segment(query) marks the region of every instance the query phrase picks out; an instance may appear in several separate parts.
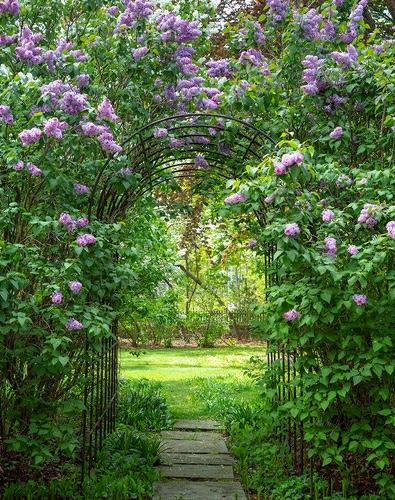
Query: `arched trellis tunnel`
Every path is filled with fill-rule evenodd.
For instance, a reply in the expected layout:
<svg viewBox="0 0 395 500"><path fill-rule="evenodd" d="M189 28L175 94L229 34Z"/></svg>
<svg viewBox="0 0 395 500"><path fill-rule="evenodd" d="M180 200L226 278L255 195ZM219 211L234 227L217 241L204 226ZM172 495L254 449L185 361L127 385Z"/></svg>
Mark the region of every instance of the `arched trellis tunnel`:
<svg viewBox="0 0 395 500"><path fill-rule="evenodd" d="M191 178L200 183L213 182L217 184L241 177L246 163L260 163L266 154L272 153L276 146L275 140L247 120L216 113L184 113L153 121L137 130L122 144L122 152L108 159L98 172L89 202L89 217L93 216L104 222L114 222L122 218L138 199L151 192L162 183ZM118 358L117 325L113 324L113 337L104 340L100 352L91 360L88 355L85 367L85 381L82 456L82 477L91 470L106 435L114 429L116 418ZM274 248L271 244L265 250L265 262L266 284L274 278L266 272L273 258ZM264 212L256 214L261 225L265 222ZM89 339L85 349L89 352Z"/></svg>

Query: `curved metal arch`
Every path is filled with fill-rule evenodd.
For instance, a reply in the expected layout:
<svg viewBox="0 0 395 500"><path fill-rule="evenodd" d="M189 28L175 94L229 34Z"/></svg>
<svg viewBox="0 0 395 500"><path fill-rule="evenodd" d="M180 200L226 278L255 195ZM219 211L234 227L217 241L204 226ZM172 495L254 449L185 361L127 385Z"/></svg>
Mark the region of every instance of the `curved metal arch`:
<svg viewBox="0 0 395 500"><path fill-rule="evenodd" d="M100 218L106 214L112 219L111 212L118 211L126 196L126 209L128 196L133 203L139 196L143 196L162 182L169 180L169 176L176 179L185 174L185 168L188 167L188 177L197 177L202 175L202 168L193 165L198 154L204 155L209 164L209 168L203 168L204 176L210 175L219 179L230 179L236 177L240 165L248 159L258 160L269 150L276 148L275 140L262 130L242 119L218 113L182 113L158 119L147 124L135 131L122 144L123 152L110 156L98 172L89 200L89 216L91 216L97 191L101 191L97 204L96 213ZM116 157L125 157L130 168L143 176L138 187L128 188L121 194L110 188L114 172L109 170L111 164ZM181 139L185 142L178 148L172 148L169 143L171 138ZM155 137L155 128L167 128L166 137ZM209 129L215 130L215 134L210 135Z"/></svg>

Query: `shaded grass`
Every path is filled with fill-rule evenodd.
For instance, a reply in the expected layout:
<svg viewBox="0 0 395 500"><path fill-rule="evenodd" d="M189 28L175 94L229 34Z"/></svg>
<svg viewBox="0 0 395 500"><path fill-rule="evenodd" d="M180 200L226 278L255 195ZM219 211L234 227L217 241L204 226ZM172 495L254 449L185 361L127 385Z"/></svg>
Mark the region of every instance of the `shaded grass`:
<svg viewBox="0 0 395 500"><path fill-rule="evenodd" d="M254 355L264 356L265 351L262 345L250 346L241 346L221 347L212 349L196 348L150 349L137 358L128 350L121 350L121 377L128 379L139 379L144 378L160 382L173 414L175 418L202 418L207 416L204 402L195 397L203 379L217 379L224 383L238 383L237 397L245 401L250 401L258 395L257 389L243 372L248 365L249 359Z"/></svg>

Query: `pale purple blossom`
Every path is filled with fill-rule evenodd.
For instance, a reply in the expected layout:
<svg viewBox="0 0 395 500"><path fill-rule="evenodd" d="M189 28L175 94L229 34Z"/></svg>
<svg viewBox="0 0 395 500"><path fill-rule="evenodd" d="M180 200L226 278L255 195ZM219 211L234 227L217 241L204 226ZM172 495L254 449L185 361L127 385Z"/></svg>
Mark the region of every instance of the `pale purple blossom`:
<svg viewBox="0 0 395 500"><path fill-rule="evenodd" d="M98 125L92 122L81 123L81 129L84 135L89 136L98 136L105 133L109 131L108 126Z"/></svg>
<svg viewBox="0 0 395 500"><path fill-rule="evenodd" d="M103 150L108 153L113 154L121 152L123 149L120 145L115 142L113 135L109 132L104 132L98 136L98 140Z"/></svg>
<svg viewBox="0 0 395 500"><path fill-rule="evenodd" d="M255 248L257 245L257 240L255 239L250 239L248 243L248 247L251 248Z"/></svg>
<svg viewBox="0 0 395 500"><path fill-rule="evenodd" d="M226 59L221 59L219 60L211 60L206 63L207 68L208 68L207 72L208 76L213 77L224 77L228 78L231 77L232 73L230 68L229 61Z"/></svg>
<svg viewBox="0 0 395 500"><path fill-rule="evenodd" d="M8 13L13 16L17 16L19 14L19 10L20 8L18 0L4 0L0 2L0 14L3 13Z"/></svg>
<svg viewBox="0 0 395 500"><path fill-rule="evenodd" d="M356 305L361 306L362 306L366 303L368 298L366 295L362 294L354 294L352 297L352 298Z"/></svg>
<svg viewBox="0 0 395 500"><path fill-rule="evenodd" d="M167 136L168 134L168 130L165 128L156 127L153 134L155 138L162 138Z"/></svg>
<svg viewBox="0 0 395 500"><path fill-rule="evenodd" d="M224 203L227 205L230 205L245 202L247 198L245 194L241 193L236 193L229 196L224 199Z"/></svg>
<svg viewBox="0 0 395 500"><path fill-rule="evenodd" d="M68 283L69 288L74 294L78 294L80 291L82 287L82 283L78 281L74 280Z"/></svg>
<svg viewBox="0 0 395 500"><path fill-rule="evenodd" d="M254 66L259 66L261 65L263 61L263 57L262 53L259 49L251 48L247 50L242 52L239 58L239 62L244 65L249 63L253 65Z"/></svg>
<svg viewBox="0 0 395 500"><path fill-rule="evenodd" d="M347 248L347 252L351 255L356 255L359 251L358 247L355 245L350 244Z"/></svg>
<svg viewBox="0 0 395 500"><path fill-rule="evenodd" d="M329 135L332 139L337 139L341 138L343 134L343 130L342 127L339 126L335 128Z"/></svg>
<svg viewBox="0 0 395 500"><path fill-rule="evenodd" d="M42 133L40 129L36 127L34 127L30 129L26 129L21 132L20 132L18 136L21 141L23 146L27 146L36 142L41 138Z"/></svg>
<svg viewBox="0 0 395 500"><path fill-rule="evenodd" d="M68 90L63 96L60 102L60 108L67 113L73 115L77 114L85 109L87 105L87 97L84 95L74 90Z"/></svg>
<svg viewBox="0 0 395 500"><path fill-rule="evenodd" d="M175 149L183 147L185 145L185 141L182 139L175 138L171 138L169 142L169 144L170 148Z"/></svg>
<svg viewBox="0 0 395 500"><path fill-rule="evenodd" d="M392 238L395 238L395 221L389 221L386 225L386 227L388 235L389 236Z"/></svg>
<svg viewBox="0 0 395 500"><path fill-rule="evenodd" d="M140 61L148 52L148 48L146 47L141 47L134 49L132 52L133 57L135 60L136 61Z"/></svg>
<svg viewBox="0 0 395 500"><path fill-rule="evenodd" d="M323 210L321 216L322 214L322 221L325 222L329 222L333 220L335 216L335 214L332 210L328 209L324 209L326 210Z"/></svg>
<svg viewBox="0 0 395 500"><path fill-rule="evenodd" d="M203 154L198 154L195 159L194 162L195 166L205 168L207 168L209 165Z"/></svg>
<svg viewBox="0 0 395 500"><path fill-rule="evenodd" d="M298 224L296 223L289 223L285 225L284 230L284 234L289 237L292 237L298 235L300 232L300 228Z"/></svg>
<svg viewBox="0 0 395 500"><path fill-rule="evenodd" d="M275 22L279 22L283 20L285 16L289 4L289 0L267 0L267 4L269 5L269 14L273 20Z"/></svg>
<svg viewBox="0 0 395 500"><path fill-rule="evenodd" d="M77 193L81 194L85 194L90 192L90 188L86 185L78 183L75 183L74 185L74 189Z"/></svg>
<svg viewBox="0 0 395 500"><path fill-rule="evenodd" d="M341 173L338 177L336 181L336 186L340 188L344 188L352 185L353 183L354 182L352 178L347 175L343 173Z"/></svg>
<svg viewBox="0 0 395 500"><path fill-rule="evenodd" d="M279 162L275 162L274 165L274 173L277 175L282 175L286 173L286 167L283 163Z"/></svg>
<svg viewBox="0 0 395 500"><path fill-rule="evenodd" d="M84 73L84 74L77 75L76 78L77 83L80 88L88 86L90 81L90 77L89 75Z"/></svg>
<svg viewBox="0 0 395 500"><path fill-rule="evenodd" d="M377 205L366 203L368 204L364 204L364 206L359 215L358 218L357 222L360 224L366 224L368 228L371 228L376 225L378 221L377 220L374 215L377 211L379 207Z"/></svg>
<svg viewBox="0 0 395 500"><path fill-rule="evenodd" d="M52 303L57 304L61 304L63 300L63 296L61 292L60 291L56 291L51 295L51 299Z"/></svg>
<svg viewBox="0 0 395 500"><path fill-rule="evenodd" d="M44 132L47 136L52 137L58 140L62 139L63 133L63 131L67 129L69 125L65 122L61 122L58 118L54 117L44 122Z"/></svg>
<svg viewBox="0 0 395 500"><path fill-rule="evenodd" d="M73 220L69 213L62 212L60 215L58 220L60 224L67 226L71 225L73 222Z"/></svg>
<svg viewBox="0 0 395 500"><path fill-rule="evenodd" d="M37 177L42 175L42 170L32 163L30 162L27 163L27 168L31 176L36 177Z"/></svg>
<svg viewBox="0 0 395 500"><path fill-rule="evenodd" d="M98 117L101 119L107 119L112 122L116 122L119 121L119 117L116 114L111 102L110 101L107 97L104 97L103 100L97 109Z"/></svg>
<svg viewBox="0 0 395 500"><path fill-rule="evenodd" d="M13 115L9 106L5 105L0 105L0 120L7 124L12 124L13 122Z"/></svg>
<svg viewBox="0 0 395 500"><path fill-rule="evenodd" d="M17 161L13 166L13 169L16 171L20 171L24 169L24 162L21 160Z"/></svg>
<svg viewBox="0 0 395 500"><path fill-rule="evenodd" d="M303 161L304 157L302 153L300 151L296 151L296 152L284 154L282 157L281 162L285 167L289 167L295 165L295 164L299 164Z"/></svg>
<svg viewBox="0 0 395 500"><path fill-rule="evenodd" d="M95 236L91 234L87 233L85 234L80 235L76 238L76 242L79 246L83 247L94 244L97 241Z"/></svg>
<svg viewBox="0 0 395 500"><path fill-rule="evenodd" d="M79 218L74 221L75 225L75 227L79 228L86 227L89 223L89 219L84 217L80 218Z"/></svg>
<svg viewBox="0 0 395 500"><path fill-rule="evenodd" d="M336 258L337 250L337 243L335 238L331 237L326 237L325 240L325 251L327 256L334 258Z"/></svg>
<svg viewBox="0 0 395 500"><path fill-rule="evenodd" d="M66 325L66 329L71 330L79 330L83 329L83 324L74 318L70 318L67 322Z"/></svg>
<svg viewBox="0 0 395 500"><path fill-rule="evenodd" d="M292 310L287 311L284 313L283 314L283 318L288 321L294 321L300 318L301 314L298 310L294 309L290 309Z"/></svg>

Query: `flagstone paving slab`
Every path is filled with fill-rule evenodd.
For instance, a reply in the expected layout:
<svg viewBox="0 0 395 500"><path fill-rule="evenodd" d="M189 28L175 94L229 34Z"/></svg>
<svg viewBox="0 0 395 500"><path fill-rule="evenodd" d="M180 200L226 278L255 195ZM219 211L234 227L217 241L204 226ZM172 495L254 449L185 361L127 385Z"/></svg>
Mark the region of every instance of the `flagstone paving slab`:
<svg viewBox="0 0 395 500"><path fill-rule="evenodd" d="M210 431L221 430L221 426L216 422L212 420L185 420L181 419L181 420L176 421L173 427L177 430L188 430L192 429L193 430Z"/></svg>
<svg viewBox="0 0 395 500"><path fill-rule="evenodd" d="M175 453L193 453L214 454L229 453L224 440L206 441L196 440L196 441L188 439L189 440L176 440L162 439L162 451L166 452Z"/></svg>
<svg viewBox="0 0 395 500"><path fill-rule="evenodd" d="M218 480L225 479L234 479L233 467L228 465L216 465L176 464L169 466L161 466L159 469L162 477L173 478L205 479L214 479Z"/></svg>
<svg viewBox="0 0 395 500"><path fill-rule="evenodd" d="M232 456L228 454L209 454L187 453L170 453L162 452L160 455L160 460L161 464L165 465L182 464L189 464L216 465L234 465L234 460Z"/></svg>
<svg viewBox="0 0 395 500"><path fill-rule="evenodd" d="M239 482L233 481L187 481L176 480L174 481L162 482L155 484L154 500L248 500Z"/></svg>
<svg viewBox="0 0 395 500"><path fill-rule="evenodd" d="M175 440L195 440L206 441L223 440L223 436L217 432L202 432L198 431L194 432L190 431L162 431L161 434L162 438L166 439Z"/></svg>

